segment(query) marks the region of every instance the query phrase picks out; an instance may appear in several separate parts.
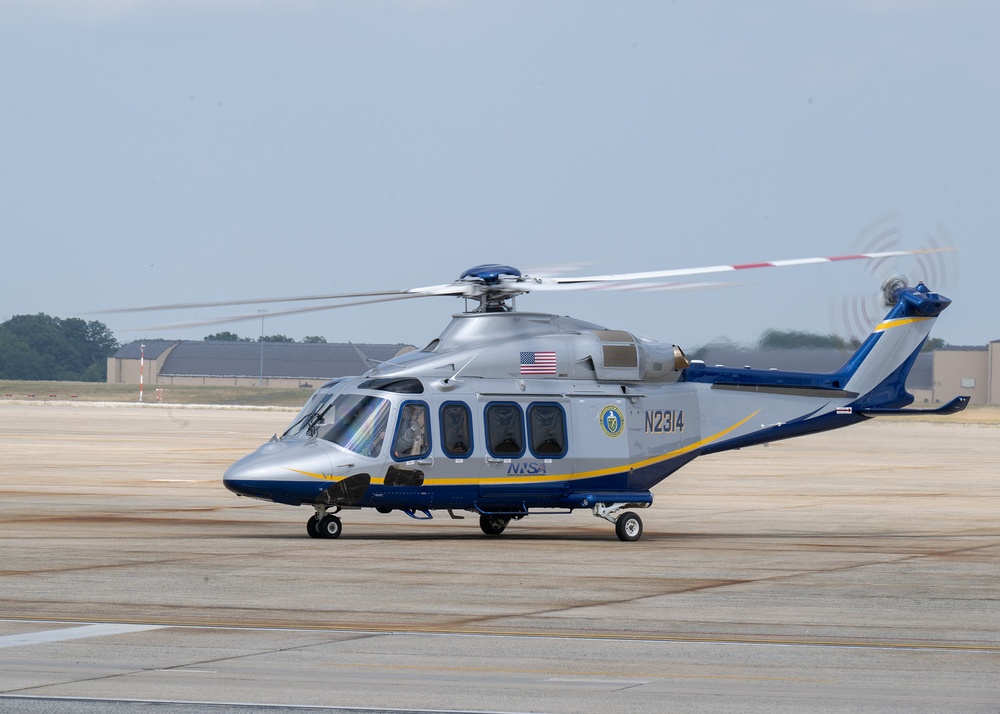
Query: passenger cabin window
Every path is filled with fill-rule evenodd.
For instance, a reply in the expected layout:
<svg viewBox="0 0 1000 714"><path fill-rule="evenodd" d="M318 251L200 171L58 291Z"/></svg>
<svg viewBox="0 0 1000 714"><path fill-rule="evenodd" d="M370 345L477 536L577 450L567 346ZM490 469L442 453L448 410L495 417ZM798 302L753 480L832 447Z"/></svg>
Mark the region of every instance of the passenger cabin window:
<svg viewBox="0 0 1000 714"><path fill-rule="evenodd" d="M567 448L565 414L561 406L557 404L539 403L530 405L527 411L528 423L529 442L531 453L537 457L546 458L560 458L565 455Z"/></svg>
<svg viewBox="0 0 1000 714"><path fill-rule="evenodd" d="M401 406L393 449L393 457L397 460L408 460L425 457L430 451L430 441L428 411L427 405L422 402L407 402Z"/></svg>
<svg viewBox="0 0 1000 714"><path fill-rule="evenodd" d="M463 403L447 403L442 406L440 413L442 448L447 456L454 458L463 458L471 455L473 448L471 425L471 412L468 406Z"/></svg>
<svg viewBox="0 0 1000 714"><path fill-rule="evenodd" d="M492 403L486 406L486 416L487 444L489 453L495 457L503 457L518 458L524 454L523 417L521 407L513 403Z"/></svg>

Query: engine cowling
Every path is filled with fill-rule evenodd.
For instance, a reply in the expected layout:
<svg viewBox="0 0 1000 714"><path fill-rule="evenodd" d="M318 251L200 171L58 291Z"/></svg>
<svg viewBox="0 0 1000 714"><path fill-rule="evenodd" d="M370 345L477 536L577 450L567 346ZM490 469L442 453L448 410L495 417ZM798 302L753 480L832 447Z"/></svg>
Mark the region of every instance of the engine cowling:
<svg viewBox="0 0 1000 714"><path fill-rule="evenodd" d="M593 330L598 342L597 348L591 354L597 378L601 380L622 381L675 381L690 363L679 346L637 337L628 332L619 330Z"/></svg>

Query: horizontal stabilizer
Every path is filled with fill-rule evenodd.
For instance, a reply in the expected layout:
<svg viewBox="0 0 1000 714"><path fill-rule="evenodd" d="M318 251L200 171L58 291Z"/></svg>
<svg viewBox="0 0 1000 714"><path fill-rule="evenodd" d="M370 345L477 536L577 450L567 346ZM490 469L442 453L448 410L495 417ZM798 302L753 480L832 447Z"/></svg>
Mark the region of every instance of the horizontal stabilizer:
<svg viewBox="0 0 1000 714"><path fill-rule="evenodd" d="M858 413L868 416L903 415L950 415L964 410L968 405L970 400L970 396L960 396L937 408L927 409L883 408L853 409L854 413Z"/></svg>

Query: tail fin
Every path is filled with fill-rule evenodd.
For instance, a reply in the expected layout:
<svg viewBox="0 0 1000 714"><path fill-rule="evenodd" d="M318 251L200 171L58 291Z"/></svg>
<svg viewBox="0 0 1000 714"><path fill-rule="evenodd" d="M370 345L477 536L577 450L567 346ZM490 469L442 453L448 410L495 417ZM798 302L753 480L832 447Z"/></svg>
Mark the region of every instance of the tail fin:
<svg viewBox="0 0 1000 714"><path fill-rule="evenodd" d="M951 304L951 300L928 289L924 284L920 283L915 288L897 287L891 295L896 302L883 320L838 373L847 390L861 395L852 406L858 411L897 409L912 404L914 397L905 390L905 381L938 315Z"/></svg>

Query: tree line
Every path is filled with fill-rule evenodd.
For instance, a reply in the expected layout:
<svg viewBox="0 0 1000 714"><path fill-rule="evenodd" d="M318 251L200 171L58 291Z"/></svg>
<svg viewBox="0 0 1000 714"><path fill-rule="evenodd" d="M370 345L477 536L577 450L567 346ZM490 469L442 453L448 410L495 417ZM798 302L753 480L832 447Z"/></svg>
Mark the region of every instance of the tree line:
<svg viewBox="0 0 1000 714"><path fill-rule="evenodd" d="M0 379L21 380L83 381L98 382L106 381L107 359L119 349L120 345L107 326L97 320L88 322L78 318L63 319L40 313L34 315L17 315L0 324Z"/></svg>
<svg viewBox="0 0 1000 714"><path fill-rule="evenodd" d="M803 331L769 329L764 331L754 346L738 345L724 340L703 345L689 352L689 356L694 359L701 359L710 348L724 346L737 348L767 350L790 349L826 349L852 352L860 347L861 342L853 339L846 339L834 334L823 334ZM922 347L922 352L929 352L946 346L946 342L940 338L929 338Z"/></svg>
<svg viewBox="0 0 1000 714"><path fill-rule="evenodd" d="M0 379L35 381L74 381L105 382L107 377L107 359L120 349L121 345L107 326L100 321L88 321L78 318L61 318L40 313L33 315L17 315L0 324ZM258 342L261 338L245 338L231 332L220 332L205 337L205 341L225 341ZM263 336L263 342L276 342L293 343L294 339L281 334ZM315 344L328 342L321 336L306 336L302 342Z"/></svg>
<svg viewBox="0 0 1000 714"><path fill-rule="evenodd" d="M280 334L252 338L248 337L242 337L235 333L227 331L224 331L205 336L203 341L232 342L259 342L296 343L296 339ZM307 336L303 338L302 343L309 344L327 344L327 340L321 336Z"/></svg>

